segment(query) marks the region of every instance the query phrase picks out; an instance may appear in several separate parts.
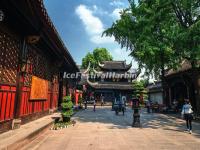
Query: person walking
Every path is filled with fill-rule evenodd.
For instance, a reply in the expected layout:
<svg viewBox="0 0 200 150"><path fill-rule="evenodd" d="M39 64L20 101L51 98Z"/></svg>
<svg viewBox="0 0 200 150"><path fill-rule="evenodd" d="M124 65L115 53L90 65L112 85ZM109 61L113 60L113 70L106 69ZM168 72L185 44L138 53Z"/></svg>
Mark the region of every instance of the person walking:
<svg viewBox="0 0 200 150"><path fill-rule="evenodd" d="M186 102L185 103L182 108L182 112L181 113L186 121L187 131L189 131L190 135L192 132L192 123L193 117L192 113L193 113L191 104L190 103L188 99L184 101Z"/></svg>
<svg viewBox="0 0 200 150"><path fill-rule="evenodd" d="M85 105L85 109L87 109L87 99L86 98L84 103Z"/></svg>
<svg viewBox="0 0 200 150"><path fill-rule="evenodd" d="M94 97L93 99L93 106L94 106L93 110L95 113L96 109L96 101Z"/></svg>
<svg viewBox="0 0 200 150"><path fill-rule="evenodd" d="M150 110L151 104L149 99L146 103L147 111L147 113L150 113Z"/></svg>
<svg viewBox="0 0 200 150"><path fill-rule="evenodd" d="M104 104L104 98L101 94L101 99L100 97L101 101L101 106L105 105Z"/></svg>

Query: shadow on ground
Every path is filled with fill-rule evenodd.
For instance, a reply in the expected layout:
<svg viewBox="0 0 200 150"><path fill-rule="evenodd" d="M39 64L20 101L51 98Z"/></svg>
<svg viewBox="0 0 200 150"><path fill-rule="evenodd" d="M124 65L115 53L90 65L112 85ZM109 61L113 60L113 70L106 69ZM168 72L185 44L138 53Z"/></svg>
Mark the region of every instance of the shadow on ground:
<svg viewBox="0 0 200 150"><path fill-rule="evenodd" d="M97 107L96 112L93 112L93 111L92 107L90 107L86 110L81 110L73 117L77 120L81 122L101 123L105 124L106 125L108 129L124 129L131 128L133 116L132 118L132 111L131 109L127 109L124 116L123 116L121 112L119 115L115 115L115 111L111 111L111 107ZM153 113L148 114L145 110L141 110L141 120L142 128L161 129L165 130L166 131L183 132L185 129L185 122L181 119L177 119L179 118L170 115ZM193 123L193 129L194 135L200 137L200 128L199 123Z"/></svg>

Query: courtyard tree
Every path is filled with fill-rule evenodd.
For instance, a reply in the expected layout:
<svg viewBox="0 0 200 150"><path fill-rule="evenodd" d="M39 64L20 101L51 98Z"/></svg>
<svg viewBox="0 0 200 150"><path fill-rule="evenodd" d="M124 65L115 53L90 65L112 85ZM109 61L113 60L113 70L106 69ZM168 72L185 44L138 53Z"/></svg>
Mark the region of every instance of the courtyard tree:
<svg viewBox="0 0 200 150"><path fill-rule="evenodd" d="M175 0L173 1L171 0L171 4L174 15L176 18L175 22L176 20L177 25L173 39L173 47L176 51L176 53L180 55L183 59L185 59L191 63L192 69L199 67L198 61L200 60L200 33L200 1L198 0L181 0L183 1Z"/></svg>
<svg viewBox="0 0 200 150"><path fill-rule="evenodd" d="M97 69L98 65L99 62L105 61L109 61L113 60L112 56L111 55L106 48L97 48L91 53L89 52L82 60L82 65L81 67L85 69L88 67L88 66L90 62L91 67L95 67L93 68Z"/></svg>
<svg viewBox="0 0 200 150"><path fill-rule="evenodd" d="M116 41L123 47L131 50L131 54L135 59L138 63L140 68L145 68L147 74L154 74L157 78L161 74L163 80L164 76L164 70L169 68L177 68L177 67L183 59L187 59L192 65L192 66L196 67L198 61L200 56L199 42L199 29L200 9L198 0L185 0L181 1L175 0L176 1L168 0L169 1L161 0L149 0L139 1L138 5L135 4L134 0L129 0L130 7L126 9L121 12L121 18L115 22L113 24L110 28L104 31L103 35L110 36L114 36Z"/></svg>
<svg viewBox="0 0 200 150"><path fill-rule="evenodd" d="M139 1L138 5L136 5L134 0L129 0L130 7L126 9L121 12L121 18L115 22L114 22L112 26L105 31L104 31L103 35L110 36L114 36L115 39L121 46L131 50L131 54L139 64L139 68L145 68L146 75L153 74L155 78L162 79L163 86L165 86L165 69L174 69L178 68L182 61L185 60L189 61L193 69L194 68L198 67L198 62L200 55L200 20L200 2L197 0L185 0L181 1L177 0L147 0ZM164 93L163 98L164 100Z"/></svg>

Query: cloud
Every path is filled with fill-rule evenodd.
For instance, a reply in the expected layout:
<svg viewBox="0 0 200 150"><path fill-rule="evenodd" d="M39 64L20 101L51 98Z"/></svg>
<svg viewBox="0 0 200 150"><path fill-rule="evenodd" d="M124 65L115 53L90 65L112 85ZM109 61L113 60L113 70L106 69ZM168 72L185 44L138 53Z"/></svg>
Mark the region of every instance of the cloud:
<svg viewBox="0 0 200 150"><path fill-rule="evenodd" d="M103 15L108 15L109 14L108 11L105 10L101 8L96 6L97 5L93 5L92 8L92 13L98 15L105 16Z"/></svg>
<svg viewBox="0 0 200 150"><path fill-rule="evenodd" d="M114 37L104 37L106 36L102 37L100 36L102 35L96 35L92 36L90 40L94 43L99 44L105 44L110 43L114 43Z"/></svg>
<svg viewBox="0 0 200 150"><path fill-rule="evenodd" d="M112 50L112 54L114 58L114 59L121 60L125 60L126 59L129 63L132 59L133 58L129 56L130 52L131 51L127 51L124 47L123 49L119 48L114 49Z"/></svg>
<svg viewBox="0 0 200 150"><path fill-rule="evenodd" d="M87 6L83 5L79 5L76 9L75 11L76 13L79 17L84 25L85 29L87 33L90 37L90 41L96 44L111 43L115 42L114 41L114 38L105 37L101 37L103 31L105 30L102 22L99 17L94 16L94 12L98 10L97 6L95 4L92 9L89 9Z"/></svg>
<svg viewBox="0 0 200 150"><path fill-rule="evenodd" d="M112 5L110 6L122 7L120 6L125 6L125 3L124 3L119 0L114 0L108 4Z"/></svg>
<svg viewBox="0 0 200 150"><path fill-rule="evenodd" d="M93 5L94 12L95 11L99 10L98 9L96 5Z"/></svg>
<svg viewBox="0 0 200 150"><path fill-rule="evenodd" d="M112 13L109 15L115 20L121 19L120 18L120 12L124 9L120 8L115 8L117 9L114 9Z"/></svg>
<svg viewBox="0 0 200 150"><path fill-rule="evenodd" d="M101 21L98 17L93 16L92 11L88 9L85 5L79 5L76 9L76 13L79 17L83 23L87 32L87 33L92 34L98 34L102 33L104 29L103 30L103 25Z"/></svg>
<svg viewBox="0 0 200 150"><path fill-rule="evenodd" d="M121 61L126 60L127 65L128 64L132 61L132 68L138 68L138 65L136 61L135 62L131 56L129 56L130 52L131 51L127 51L124 47L123 49L119 48L115 48L117 49L113 49L111 52L114 59L115 60L123 60Z"/></svg>

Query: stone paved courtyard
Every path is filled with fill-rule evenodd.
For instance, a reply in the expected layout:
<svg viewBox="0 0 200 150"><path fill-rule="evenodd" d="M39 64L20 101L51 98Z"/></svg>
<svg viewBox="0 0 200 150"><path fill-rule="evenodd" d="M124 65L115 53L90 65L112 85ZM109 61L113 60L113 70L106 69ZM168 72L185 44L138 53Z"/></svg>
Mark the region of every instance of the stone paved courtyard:
<svg viewBox="0 0 200 150"><path fill-rule="evenodd" d="M40 150L106 150L150 150L158 150L163 149L170 150L174 149L179 150L200 150L200 127L198 123L194 123L194 128L192 136L183 130L185 130L184 121L168 115L160 114L147 114L144 110L141 115L142 128L131 128L132 118L132 110L128 109L125 114L125 117L121 114L117 117L110 107L97 107L97 111L93 112L90 106L89 109L80 111L72 118L77 121L75 126L60 130L49 130L28 145L23 149Z"/></svg>

